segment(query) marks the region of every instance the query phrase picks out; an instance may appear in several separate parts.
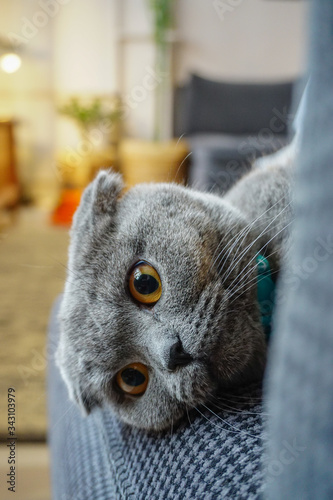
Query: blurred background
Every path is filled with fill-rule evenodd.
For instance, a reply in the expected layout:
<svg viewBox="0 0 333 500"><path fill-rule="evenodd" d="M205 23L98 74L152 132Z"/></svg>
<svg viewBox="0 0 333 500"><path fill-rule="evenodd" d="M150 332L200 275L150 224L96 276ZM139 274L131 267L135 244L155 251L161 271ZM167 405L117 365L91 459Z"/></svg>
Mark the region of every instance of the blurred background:
<svg viewBox="0 0 333 500"><path fill-rule="evenodd" d="M297 90L305 71L307 2L280 0L12 0L2 0L0 7L0 195L1 339L0 362L1 378L0 439L1 498L6 498L5 476L8 471L7 430L7 391L10 386L16 390L16 432L18 439L18 499L50 499L48 472L46 391L47 328L52 305L63 287L66 269L69 225L83 190L100 168L111 167L123 174L127 187L146 181L174 181L222 193L249 168L253 159L278 149L289 141Z"/></svg>

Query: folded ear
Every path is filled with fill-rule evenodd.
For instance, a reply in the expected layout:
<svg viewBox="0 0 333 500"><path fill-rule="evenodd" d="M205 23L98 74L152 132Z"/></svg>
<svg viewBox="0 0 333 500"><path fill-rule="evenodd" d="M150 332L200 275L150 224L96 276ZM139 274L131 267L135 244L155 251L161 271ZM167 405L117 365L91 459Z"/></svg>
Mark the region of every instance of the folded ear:
<svg viewBox="0 0 333 500"><path fill-rule="evenodd" d="M111 171L104 170L99 172L96 178L91 185L92 187L92 210L96 216L103 215L113 215L115 211L117 200L124 186L120 175Z"/></svg>
<svg viewBox="0 0 333 500"><path fill-rule="evenodd" d="M117 201L123 189L124 185L120 175L111 171L104 170L99 172L97 176L92 183L88 185L83 194L78 208L74 216L71 231L71 254L84 247L87 241L91 241L91 235L97 236L107 229L108 226L111 231L117 208Z"/></svg>

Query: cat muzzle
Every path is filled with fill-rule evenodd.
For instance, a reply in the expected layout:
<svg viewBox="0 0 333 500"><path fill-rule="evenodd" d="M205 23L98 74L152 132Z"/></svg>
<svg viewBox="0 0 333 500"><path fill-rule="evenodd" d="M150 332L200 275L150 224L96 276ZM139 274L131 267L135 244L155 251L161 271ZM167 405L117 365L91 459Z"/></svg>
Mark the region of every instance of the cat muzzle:
<svg viewBox="0 0 333 500"><path fill-rule="evenodd" d="M170 349L169 355L168 366L167 364L168 369L172 371L181 366L185 366L192 362L193 361L193 357L188 353L184 351L182 344L180 340L177 341L177 342L172 345Z"/></svg>

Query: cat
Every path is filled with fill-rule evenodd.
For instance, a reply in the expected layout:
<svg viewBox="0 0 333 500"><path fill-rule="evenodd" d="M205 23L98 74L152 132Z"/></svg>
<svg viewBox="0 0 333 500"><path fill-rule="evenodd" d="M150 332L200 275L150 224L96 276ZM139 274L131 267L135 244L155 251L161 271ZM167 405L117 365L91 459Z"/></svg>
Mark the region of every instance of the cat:
<svg viewBox="0 0 333 500"><path fill-rule="evenodd" d="M151 430L165 429L179 419L184 413L225 389L260 379L264 371L267 346L257 298L257 256L262 253L270 264L272 275L278 274L283 256L288 251L293 210L291 191L293 173L292 162L273 162L263 168L255 167L222 197L175 184L139 184L124 193L121 175L110 171L101 171L93 182L86 188L72 225L67 278L60 313L61 334L56 359L72 399L88 414L95 406L107 406L123 421L133 426Z"/></svg>

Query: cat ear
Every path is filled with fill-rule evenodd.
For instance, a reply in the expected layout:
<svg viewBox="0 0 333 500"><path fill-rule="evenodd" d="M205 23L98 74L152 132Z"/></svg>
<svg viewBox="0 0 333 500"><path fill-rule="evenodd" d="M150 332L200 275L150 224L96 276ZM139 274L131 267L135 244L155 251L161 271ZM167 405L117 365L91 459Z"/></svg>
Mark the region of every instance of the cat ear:
<svg viewBox="0 0 333 500"><path fill-rule="evenodd" d="M111 215L115 212L116 203L123 189L124 185L120 175L111 171L104 170L99 172L92 184L92 208L95 215Z"/></svg>
<svg viewBox="0 0 333 500"><path fill-rule="evenodd" d="M117 201L123 189L124 185L120 175L111 171L104 170L99 172L95 179L85 190L83 194L78 208L74 216L71 232L71 236L78 235L82 236L86 233L98 232L108 222L112 219L116 211Z"/></svg>
<svg viewBox="0 0 333 500"><path fill-rule="evenodd" d="M99 400L88 392L80 391L79 395L75 390L74 392L74 398L84 416L88 416L95 407L99 407L101 405L100 404Z"/></svg>

